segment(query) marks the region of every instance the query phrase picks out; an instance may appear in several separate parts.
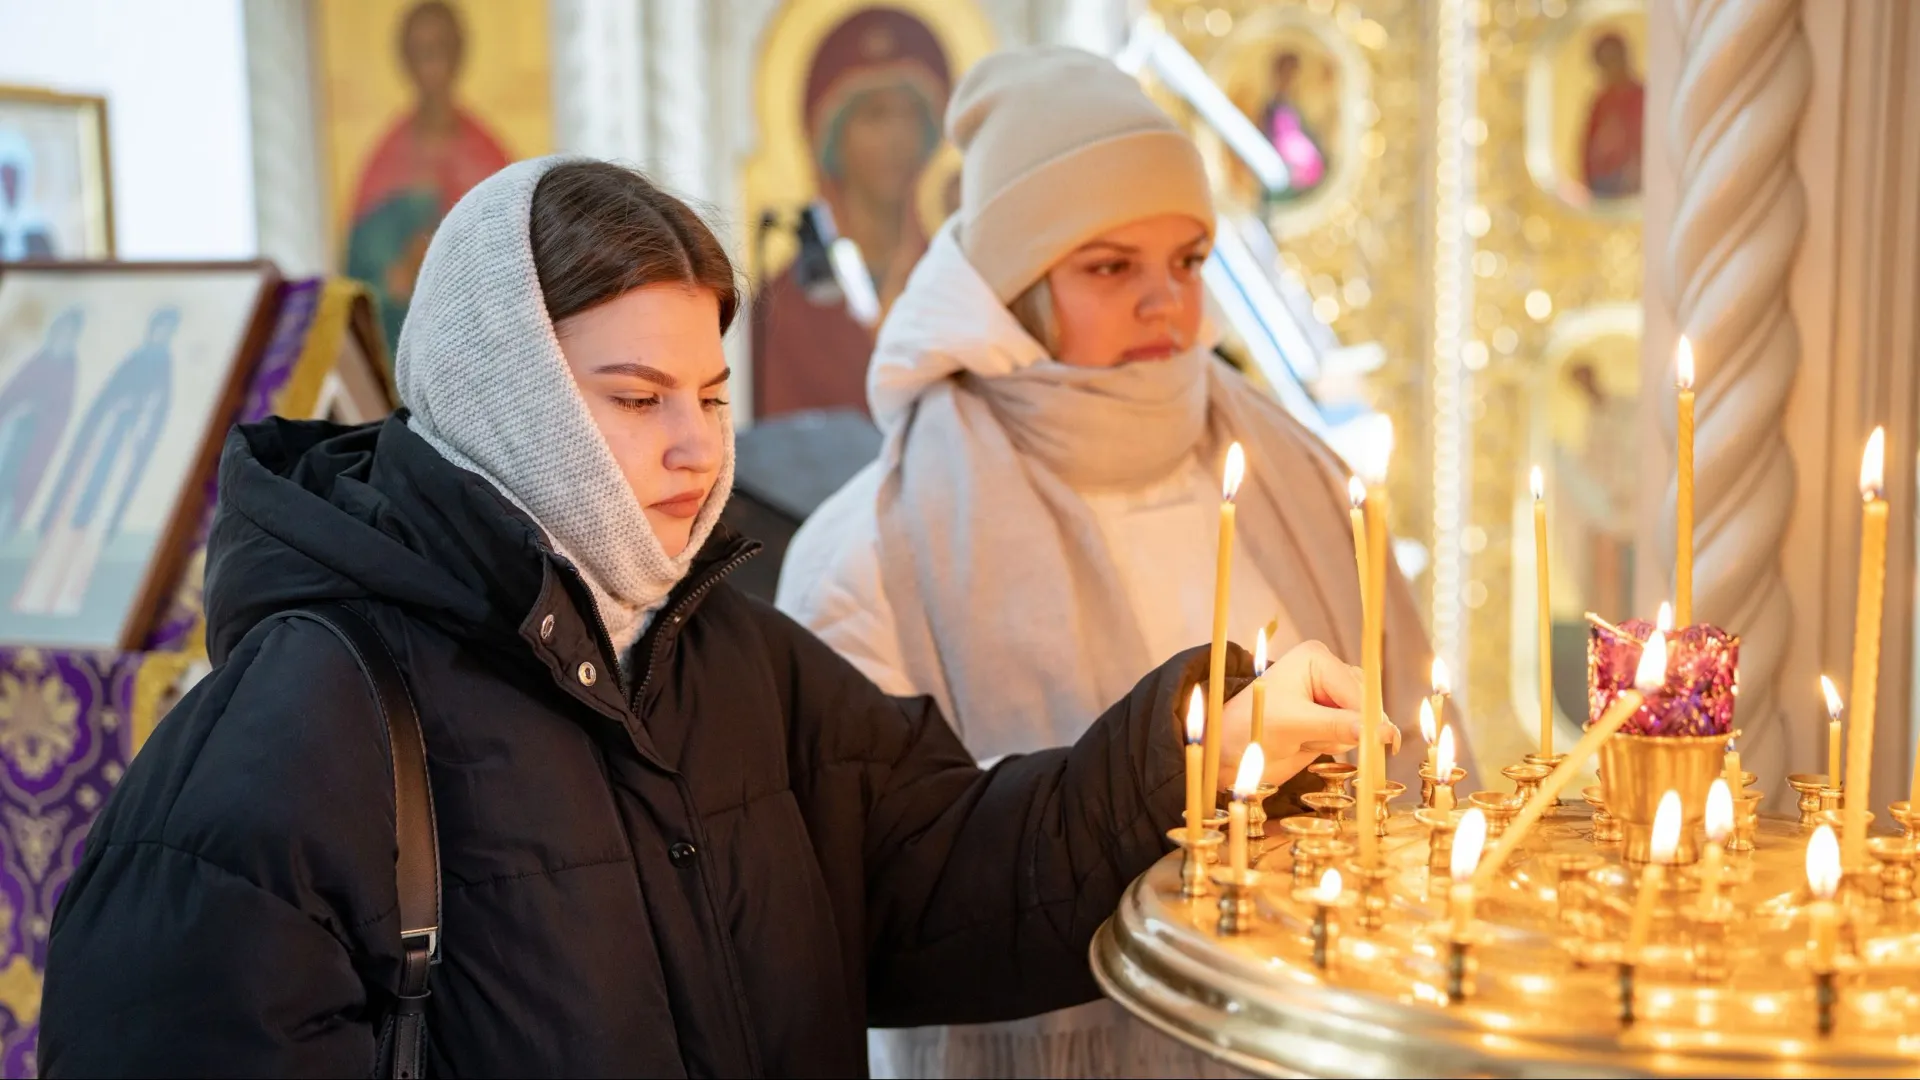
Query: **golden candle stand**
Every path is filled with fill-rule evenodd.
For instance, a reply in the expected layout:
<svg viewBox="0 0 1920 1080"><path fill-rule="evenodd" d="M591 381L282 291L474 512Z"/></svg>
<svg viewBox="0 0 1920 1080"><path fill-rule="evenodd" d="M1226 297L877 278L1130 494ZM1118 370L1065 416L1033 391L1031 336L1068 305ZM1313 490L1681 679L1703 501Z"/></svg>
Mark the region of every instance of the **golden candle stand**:
<svg viewBox="0 0 1920 1080"><path fill-rule="evenodd" d="M1550 808L1488 890L1480 890L1469 934L1450 933L1445 860L1434 870L1436 842L1447 841L1460 813L1394 812L1388 818L1377 871L1353 866L1353 820L1283 819L1253 850L1250 882L1235 891L1230 934L1223 934L1220 896L1182 897L1181 853L1171 854L1138 879L1092 943L1092 967L1106 993L1149 1024L1240 1069L1267 1076L1920 1075L1920 906L1914 899L1915 840L1885 834L1870 844L1873 863L1847 874L1838 959L1829 973L1811 964L1806 851L1813 824L1762 814L1741 822L1750 851L1729 844L1719 904L1702 909L1692 867L1668 870L1648 945L1639 957L1622 956L1639 870L1623 861L1623 841L1595 842L1592 792L1588 803L1564 802ZM1350 891L1336 905L1314 904L1307 890L1329 866L1340 868ZM1349 914L1332 937L1314 925L1349 904L1378 918ZM1296 839L1309 848L1310 874L1293 862Z"/></svg>

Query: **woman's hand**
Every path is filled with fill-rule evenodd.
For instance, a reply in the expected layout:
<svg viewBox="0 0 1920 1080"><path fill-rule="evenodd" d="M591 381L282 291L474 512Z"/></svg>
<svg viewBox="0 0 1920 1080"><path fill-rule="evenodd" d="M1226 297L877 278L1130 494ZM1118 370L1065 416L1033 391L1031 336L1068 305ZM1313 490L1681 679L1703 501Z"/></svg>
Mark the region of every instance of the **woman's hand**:
<svg viewBox="0 0 1920 1080"><path fill-rule="evenodd" d="M1260 680L1266 687L1266 713L1262 744L1266 755L1265 782L1283 784L1321 754L1341 754L1359 743L1361 730L1362 684L1361 669L1342 662L1318 641L1307 641L1288 651L1272 664ZM1251 683L1225 705L1220 780L1223 787L1231 786L1240 758L1249 742L1252 700ZM1394 752L1400 747L1400 731L1384 718L1377 735Z"/></svg>

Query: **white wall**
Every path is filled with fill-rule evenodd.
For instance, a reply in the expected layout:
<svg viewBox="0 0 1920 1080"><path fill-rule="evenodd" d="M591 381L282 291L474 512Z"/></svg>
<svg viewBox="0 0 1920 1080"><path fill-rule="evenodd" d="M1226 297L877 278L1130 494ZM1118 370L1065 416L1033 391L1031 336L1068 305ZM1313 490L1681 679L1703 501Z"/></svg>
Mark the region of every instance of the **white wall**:
<svg viewBox="0 0 1920 1080"><path fill-rule="evenodd" d="M0 0L0 82L103 95L107 98L117 255L129 259L244 258L256 252L245 55L240 0Z"/></svg>

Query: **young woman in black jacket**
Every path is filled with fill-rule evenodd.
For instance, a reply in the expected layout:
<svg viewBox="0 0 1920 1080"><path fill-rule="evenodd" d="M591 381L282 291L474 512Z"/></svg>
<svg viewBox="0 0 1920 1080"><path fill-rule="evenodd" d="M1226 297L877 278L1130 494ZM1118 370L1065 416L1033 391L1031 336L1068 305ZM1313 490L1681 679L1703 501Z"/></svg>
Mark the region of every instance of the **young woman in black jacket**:
<svg viewBox="0 0 1920 1080"><path fill-rule="evenodd" d="M367 428L275 420L234 431L222 459L205 599L214 671L161 723L95 826L53 923L39 1057L45 1075L367 1075L381 1057L404 966L395 871L395 775L383 715L353 654L321 624L288 614L342 602L384 637L421 717L439 844L442 922L425 1004L427 1072L445 1075L859 1075L866 1069L864 1026L981 1022L1055 1009L1095 997L1085 949L1127 883L1162 853L1183 806L1177 716L1206 665L1198 650L1156 669L1072 746L977 767L928 701L887 698L809 633L724 581L757 547L715 524L731 483L732 443L721 336L739 306L731 266L699 218L637 174L602 162L550 158L514 165L473 189L439 227L422 269L396 360L406 412ZM1357 678L1322 649L1305 645L1271 671L1270 779L1283 779L1313 757L1308 745L1356 739ZM1245 695L1228 715L1228 761L1245 745Z"/></svg>

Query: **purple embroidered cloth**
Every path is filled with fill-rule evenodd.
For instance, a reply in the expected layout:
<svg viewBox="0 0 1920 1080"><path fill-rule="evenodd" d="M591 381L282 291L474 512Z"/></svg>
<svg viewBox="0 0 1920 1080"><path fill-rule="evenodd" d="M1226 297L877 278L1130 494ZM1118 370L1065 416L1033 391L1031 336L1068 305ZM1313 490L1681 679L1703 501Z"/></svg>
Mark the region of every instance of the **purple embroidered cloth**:
<svg viewBox="0 0 1920 1080"><path fill-rule="evenodd" d="M1726 735L1732 732L1737 683L1739 639L1714 626L1701 624L1668 634L1667 681L1661 690L1651 695L1620 730L1635 735ZM1644 644L1656 627L1645 620L1633 619L1614 627L1592 625L1589 637L1589 722L1596 721L1619 693L1632 687Z"/></svg>

